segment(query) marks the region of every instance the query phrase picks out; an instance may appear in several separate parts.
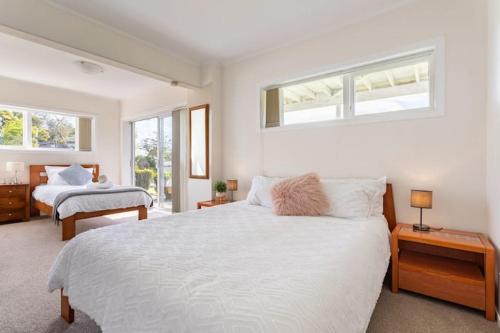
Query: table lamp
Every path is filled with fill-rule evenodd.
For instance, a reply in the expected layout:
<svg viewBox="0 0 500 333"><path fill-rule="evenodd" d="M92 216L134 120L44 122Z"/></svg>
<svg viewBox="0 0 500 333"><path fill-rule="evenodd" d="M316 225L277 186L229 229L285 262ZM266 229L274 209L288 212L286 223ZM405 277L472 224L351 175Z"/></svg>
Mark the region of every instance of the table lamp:
<svg viewBox="0 0 500 333"><path fill-rule="evenodd" d="M422 209L432 209L432 191L418 190L411 190L411 207L420 208L420 224L413 224L413 231L430 231L431 228L428 225L422 224Z"/></svg>
<svg viewBox="0 0 500 333"><path fill-rule="evenodd" d="M238 181L235 179L230 179L226 181L228 182L227 183L228 191L230 191L231 195L230 200L233 201L233 191L237 191L238 187Z"/></svg>
<svg viewBox="0 0 500 333"><path fill-rule="evenodd" d="M19 184L18 179L18 172L21 171L21 172L25 170L25 163L23 162L7 162L6 165L6 171L15 173L15 184Z"/></svg>

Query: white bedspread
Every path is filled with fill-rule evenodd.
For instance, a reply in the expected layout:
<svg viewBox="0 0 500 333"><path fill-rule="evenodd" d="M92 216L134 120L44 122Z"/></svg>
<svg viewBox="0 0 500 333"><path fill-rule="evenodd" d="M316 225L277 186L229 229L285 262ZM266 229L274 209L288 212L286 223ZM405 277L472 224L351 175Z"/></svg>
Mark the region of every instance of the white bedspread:
<svg viewBox="0 0 500 333"><path fill-rule="evenodd" d="M142 206L150 207L151 203L151 198L143 192L128 192L124 193L119 193L92 195L73 197L69 198L58 207L59 218L63 219L78 212L90 212L103 210ZM52 206L57 195L64 191L79 189L84 189L86 186L58 185L41 185L36 187L32 194L35 199L51 206Z"/></svg>
<svg viewBox="0 0 500 333"><path fill-rule="evenodd" d="M134 222L100 228L82 233L67 243L57 258L49 274L49 291L63 287L73 307L86 313L98 323L105 332L365 332L379 295L390 257L389 234L385 217L375 217L357 221L328 217L280 217L272 214L271 209L240 202L149 220L145 223Z"/></svg>

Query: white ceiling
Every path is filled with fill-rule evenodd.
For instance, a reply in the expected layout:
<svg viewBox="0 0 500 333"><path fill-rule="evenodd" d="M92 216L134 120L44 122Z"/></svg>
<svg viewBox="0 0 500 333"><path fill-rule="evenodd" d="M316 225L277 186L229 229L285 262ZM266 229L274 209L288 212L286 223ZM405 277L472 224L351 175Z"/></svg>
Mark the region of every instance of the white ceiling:
<svg viewBox="0 0 500 333"><path fill-rule="evenodd" d="M350 23L358 21L412 1L412 0L220 0L146 0L136 1L114 0L49 0L54 4L100 22L188 59L198 62L218 61L223 62L231 61L272 48L308 38Z"/></svg>
<svg viewBox="0 0 500 333"><path fill-rule="evenodd" d="M104 72L96 75L89 75L82 72L75 62L81 60L89 60L84 58L65 52L5 34L0 34L0 76L52 86L86 93L116 99L121 99L141 94L161 86L170 86L166 83L111 66L92 61L104 67Z"/></svg>

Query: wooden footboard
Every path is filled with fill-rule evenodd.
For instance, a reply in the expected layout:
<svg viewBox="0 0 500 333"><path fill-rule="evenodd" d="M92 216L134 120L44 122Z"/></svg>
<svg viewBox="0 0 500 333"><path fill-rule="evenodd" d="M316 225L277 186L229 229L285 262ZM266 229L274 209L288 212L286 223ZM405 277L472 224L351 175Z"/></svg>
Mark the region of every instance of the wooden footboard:
<svg viewBox="0 0 500 333"><path fill-rule="evenodd" d="M97 217L113 214L131 211L138 210L138 220L142 220L147 219L147 208L144 206L135 206L137 207L132 207L116 209L104 210L92 212L80 212L66 218L61 221L62 225L62 242L73 238L76 234L76 221L79 220L88 218Z"/></svg>
<svg viewBox="0 0 500 333"><path fill-rule="evenodd" d="M74 310L71 308L68 297L63 295L63 289L61 289L61 316L66 322L71 323L74 321Z"/></svg>

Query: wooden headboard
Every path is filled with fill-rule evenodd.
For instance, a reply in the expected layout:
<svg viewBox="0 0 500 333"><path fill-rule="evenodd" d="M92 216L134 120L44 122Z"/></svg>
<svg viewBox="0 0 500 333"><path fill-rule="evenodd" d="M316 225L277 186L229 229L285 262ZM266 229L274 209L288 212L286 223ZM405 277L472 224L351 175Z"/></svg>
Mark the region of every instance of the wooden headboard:
<svg viewBox="0 0 500 333"><path fill-rule="evenodd" d="M30 165L30 177L29 181L30 187L30 194L39 184L46 184L48 180L45 170L45 165ZM87 168L93 168L92 179L95 182L97 182L99 175L99 164L81 164L82 167ZM48 166L54 166L67 167L71 165L55 165L51 164Z"/></svg>
<svg viewBox="0 0 500 333"><path fill-rule="evenodd" d="M392 184L387 184L386 187L386 193L384 194L383 201L383 213L388 223L389 228L391 232L396 227L397 223L395 209L393 194L392 188Z"/></svg>

